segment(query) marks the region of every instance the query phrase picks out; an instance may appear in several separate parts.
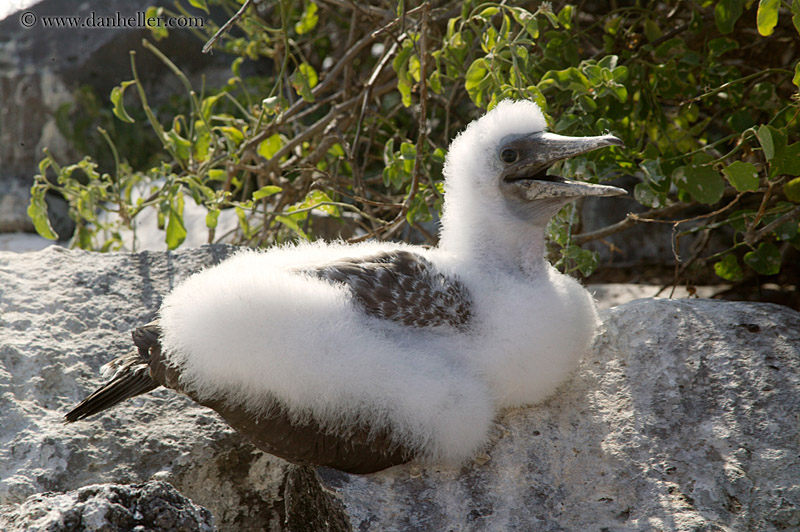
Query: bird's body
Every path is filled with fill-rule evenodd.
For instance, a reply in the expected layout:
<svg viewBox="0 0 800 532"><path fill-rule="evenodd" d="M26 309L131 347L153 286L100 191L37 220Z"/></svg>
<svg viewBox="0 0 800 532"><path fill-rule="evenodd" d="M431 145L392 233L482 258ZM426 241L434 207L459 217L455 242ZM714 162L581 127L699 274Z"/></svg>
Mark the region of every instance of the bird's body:
<svg viewBox="0 0 800 532"><path fill-rule="evenodd" d="M597 185L572 184L543 174L552 161L620 141L612 137L594 137L556 159L525 159L524 142L577 142L543 132L544 120L534 103L504 102L482 119L475 122L453 143L446 166L446 196L441 245L432 249L393 243L306 243L260 251L240 251L223 263L188 278L164 299L157 323L134 334L138 352L115 365L116 378L66 416L68 421L78 420L130 396L152 389L148 384L169 386L212 408L264 450L296 462L326 465L362 474L414 459L457 463L473 455L485 443L492 419L500 408L541 402L563 382L586 350L599 320L591 296L573 279L557 272L543 259L544 223L575 194L565 187L588 187L576 195L613 195L621 190Z"/></svg>

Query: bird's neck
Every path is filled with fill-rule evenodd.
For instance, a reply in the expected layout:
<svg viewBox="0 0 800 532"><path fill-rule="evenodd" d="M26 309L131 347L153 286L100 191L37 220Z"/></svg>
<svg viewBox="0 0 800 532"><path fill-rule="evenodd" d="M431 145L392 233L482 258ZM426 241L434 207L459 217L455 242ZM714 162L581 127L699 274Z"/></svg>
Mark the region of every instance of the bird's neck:
<svg viewBox="0 0 800 532"><path fill-rule="evenodd" d="M524 225L495 231L486 226L472 227L469 233L458 231L442 231L440 249L453 255L458 261L469 263L479 271L490 273L494 271L515 275L536 276L543 270L546 264L544 257L545 251L545 226Z"/></svg>

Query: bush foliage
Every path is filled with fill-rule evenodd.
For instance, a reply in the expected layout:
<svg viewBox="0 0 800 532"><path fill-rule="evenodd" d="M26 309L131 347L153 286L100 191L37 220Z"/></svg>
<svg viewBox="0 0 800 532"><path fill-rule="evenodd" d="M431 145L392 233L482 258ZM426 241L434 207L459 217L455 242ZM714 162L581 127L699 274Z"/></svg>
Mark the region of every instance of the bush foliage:
<svg viewBox="0 0 800 532"><path fill-rule="evenodd" d="M434 243L435 235L423 225L441 208L443 151L457 130L503 98L533 99L546 111L552 131L569 135L616 134L627 147L596 151L564 162L557 171L566 177L597 182L625 176L635 176L634 198L647 209L593 233L574 234L576 210L567 207L549 227L554 255L563 269L591 273L597 258L579 246L643 222L662 221L673 225L676 239L693 234L700 242L679 266L706 265L727 281L778 273L790 248L800 249L800 137L798 127L800 0L585 3L581 6L545 2L516 5L464 0L417 4L383 1L369 6L342 0L278 1L246 4L232 0L207 0L228 10L232 28L210 44L232 57L229 83L214 90L194 87L158 44L163 28L143 45L170 68L185 86L184 108L158 112L151 108L131 53L132 78L112 90L109 107L120 122L147 121L162 149L156 163L139 168L127 163L135 156L103 130L114 167L99 169L96 156L63 166L47 153L35 182L29 212L40 234L54 238L46 217L45 192L54 191L66 198L77 227L73 245L88 249L121 249L120 231L146 209L156 209L168 248L178 247L187 235L182 216L187 201L205 207L209 242L213 241L220 212L234 208L239 220L237 242L263 246L293 238L314 238L320 217L340 218L345 227L358 230L350 240L399 238L412 226ZM244 61L267 63L272 74L261 78L241 75ZM730 243L725 250L706 251L709 235L722 231ZM188 0L192 6L207 9L205 0ZM218 30L208 21L206 39ZM133 195L136 188L148 191L142 198Z"/></svg>

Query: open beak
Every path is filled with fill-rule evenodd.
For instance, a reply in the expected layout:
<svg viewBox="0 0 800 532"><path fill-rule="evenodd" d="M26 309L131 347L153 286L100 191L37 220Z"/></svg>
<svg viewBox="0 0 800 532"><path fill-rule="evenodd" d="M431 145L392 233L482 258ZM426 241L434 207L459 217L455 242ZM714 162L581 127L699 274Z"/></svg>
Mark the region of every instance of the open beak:
<svg viewBox="0 0 800 532"><path fill-rule="evenodd" d="M521 137L504 146L505 149L511 149L518 154L518 160L507 165L501 177L503 184L516 188L516 195L530 201L547 198L562 198L567 199L585 196L613 196L627 194L625 190L618 187L581 182L547 174L548 169L558 161L607 146L624 146L623 141L612 135L585 137L569 137L547 132L539 132Z"/></svg>

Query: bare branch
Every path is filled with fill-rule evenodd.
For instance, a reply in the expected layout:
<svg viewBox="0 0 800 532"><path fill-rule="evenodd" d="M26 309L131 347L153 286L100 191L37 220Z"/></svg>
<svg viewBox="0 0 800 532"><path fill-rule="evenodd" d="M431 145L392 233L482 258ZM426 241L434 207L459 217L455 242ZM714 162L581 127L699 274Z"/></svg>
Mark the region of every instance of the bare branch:
<svg viewBox="0 0 800 532"><path fill-rule="evenodd" d="M202 53L209 53L214 45L224 34L228 32L233 25L241 18L253 2L253 0L246 0L239 10L206 42L202 49Z"/></svg>
<svg viewBox="0 0 800 532"><path fill-rule="evenodd" d="M591 232L575 235L571 238L575 244L580 245L590 241L604 238L629 228L639 222L647 222L660 221L659 219L676 213L695 205L695 203L686 204L680 203L675 204L659 209L653 209L640 214L630 213L621 221L606 227Z"/></svg>
<svg viewBox="0 0 800 532"><path fill-rule="evenodd" d="M758 242L781 225L800 216L800 206L798 206L766 225L754 234L753 244Z"/></svg>

